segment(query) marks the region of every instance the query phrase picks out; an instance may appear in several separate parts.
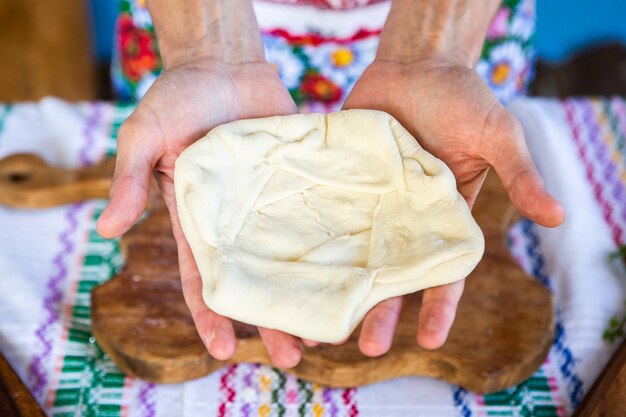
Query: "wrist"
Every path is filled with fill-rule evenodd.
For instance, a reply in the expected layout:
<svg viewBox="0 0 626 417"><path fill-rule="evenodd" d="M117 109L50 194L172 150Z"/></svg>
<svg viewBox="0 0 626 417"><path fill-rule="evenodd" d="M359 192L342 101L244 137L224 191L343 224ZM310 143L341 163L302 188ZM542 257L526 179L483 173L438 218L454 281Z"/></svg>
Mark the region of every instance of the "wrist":
<svg viewBox="0 0 626 417"><path fill-rule="evenodd" d="M423 61L434 61L473 68L478 61L489 25L501 2L500 0L436 0L430 1L394 0L389 15L382 33L377 56L379 60L392 61L406 64Z"/></svg>
<svg viewBox="0 0 626 417"><path fill-rule="evenodd" d="M426 47L422 49L415 49L410 52L402 52L379 50L373 62L386 62L403 65L418 65L422 67L451 66L460 66L472 69L475 64L473 57L466 53L459 51L448 49L439 49L435 47Z"/></svg>
<svg viewBox="0 0 626 417"><path fill-rule="evenodd" d="M240 63L264 61L264 49L250 0L148 0L147 5L153 20L164 69L168 69L182 64L210 59L235 64Z"/></svg>
<svg viewBox="0 0 626 417"><path fill-rule="evenodd" d="M214 45L194 45L187 47L175 47L171 49L166 49L164 53L160 48L163 64L163 69L168 70L183 65L187 65L191 64L199 68L206 66L212 68L218 63L231 65L235 65L255 63L266 63L264 55L252 52L247 54L229 51L225 48L218 48Z"/></svg>

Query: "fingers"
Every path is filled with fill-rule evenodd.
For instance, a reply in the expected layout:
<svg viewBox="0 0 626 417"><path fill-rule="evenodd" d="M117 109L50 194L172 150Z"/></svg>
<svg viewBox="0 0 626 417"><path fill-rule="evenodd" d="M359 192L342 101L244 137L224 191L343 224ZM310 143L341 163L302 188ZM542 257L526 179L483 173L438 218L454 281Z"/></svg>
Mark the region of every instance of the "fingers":
<svg viewBox="0 0 626 417"><path fill-rule="evenodd" d="M236 338L231 320L212 311L207 307L202 298L202 281L189 247L185 239L178 244L178 252L183 291L184 298L193 318L197 331L210 354L215 358L219 360L226 360L231 358L234 354L236 350Z"/></svg>
<svg viewBox="0 0 626 417"><path fill-rule="evenodd" d="M417 343L426 349L436 349L440 347L444 344L454 320L458 303L462 294L464 286L464 279L453 283L424 290L421 308L419 314L417 337Z"/></svg>
<svg viewBox="0 0 626 417"><path fill-rule="evenodd" d="M174 193L174 185L172 179L163 175L158 175L158 181L170 214L174 235L177 241L179 262L184 297L191 313L198 332L211 355L215 358L221 360L231 359L236 350L236 338L231 320L212 311L207 307L202 298L202 281L190 248L180 225ZM302 354L302 349L298 338L276 330L259 328L259 332L271 358L274 364L281 368L291 368L299 364ZM316 342L306 341L312 343Z"/></svg>
<svg viewBox="0 0 626 417"><path fill-rule="evenodd" d="M363 321L361 332L359 339L359 348L363 354L374 357L382 355L390 349L398 320L400 315L402 304L402 297L395 297L381 302L377 305L368 313Z"/></svg>
<svg viewBox="0 0 626 417"><path fill-rule="evenodd" d="M457 188L459 192L463 197L466 201L470 209L472 208L475 202L483 183L487 176L489 169L488 165L487 167L480 170L479 169L477 174L471 178L461 181L457 180Z"/></svg>
<svg viewBox="0 0 626 417"><path fill-rule="evenodd" d="M259 332L272 361L277 367L286 369L294 367L300 362L302 355L302 349L297 338L281 331L264 328L259 327Z"/></svg>
<svg viewBox="0 0 626 417"><path fill-rule="evenodd" d="M231 320L216 313L209 309L202 298L202 281L190 248L183 234L178 218L173 195L173 181L161 177L159 182L172 220L172 225L177 244L180 273L184 298L193 318L197 331L211 356L219 360L228 360L236 353L236 338Z"/></svg>
<svg viewBox="0 0 626 417"><path fill-rule="evenodd" d="M489 146L486 155L486 160L494 167L514 205L526 217L541 225L548 227L556 227L564 221L565 213L563 207L546 190L542 179L539 174L527 148L523 131L519 122L504 109L494 130L495 140L498 146Z"/></svg>
<svg viewBox="0 0 626 417"><path fill-rule="evenodd" d="M495 168L503 183L512 202L523 215L533 221L541 225L548 227L556 227L563 223L565 216L565 212L561 204L552 197L545 189L543 181L534 167L530 168L521 165L525 162L521 161L517 168Z"/></svg>
<svg viewBox="0 0 626 417"><path fill-rule="evenodd" d="M211 356L218 360L228 360L236 353L236 337L230 319L221 316L209 309L206 305L192 302L193 296L192 291L196 291L196 294L201 294L201 285L195 285L188 281L185 292L186 294L185 299L190 309L198 333ZM193 308L189 305L195 305ZM198 280L194 282L201 282Z"/></svg>
<svg viewBox="0 0 626 417"><path fill-rule="evenodd" d="M142 124L137 122L131 117L121 126L118 138L118 151L115 170L110 189L110 200L97 222L97 232L105 238L117 237L127 231L139 218L145 209L148 197L151 173L160 155L159 151L160 147L158 143L153 143L153 146L140 146L140 143L145 143L150 133Z"/></svg>

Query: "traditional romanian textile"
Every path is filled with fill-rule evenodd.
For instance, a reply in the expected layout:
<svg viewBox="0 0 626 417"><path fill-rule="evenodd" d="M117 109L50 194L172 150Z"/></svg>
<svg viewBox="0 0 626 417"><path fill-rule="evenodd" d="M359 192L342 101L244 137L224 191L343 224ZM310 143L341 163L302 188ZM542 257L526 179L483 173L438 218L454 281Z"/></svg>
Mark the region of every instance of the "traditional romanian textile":
<svg viewBox="0 0 626 417"><path fill-rule="evenodd" d="M357 78L374 58L380 33L390 7L390 0L278 0L264 1L256 0L254 6L265 46L266 58L276 69L297 104L306 112L325 112L338 110ZM476 69L504 103L525 94L532 75L533 53L531 45L535 19L534 0L504 0L489 29L481 57ZM120 98L137 100L142 97L161 71L161 63L150 17L143 0L121 0L122 8L117 22L113 72L113 84Z"/></svg>
<svg viewBox="0 0 626 417"><path fill-rule="evenodd" d="M563 227L551 231L524 220L510 231L510 248L524 269L554 292L559 305L556 339L545 364L529 379L511 390L480 396L444 382L423 378L404 378L354 389L332 389L302 381L265 365L242 364L230 366L198 380L176 385L154 385L122 374L99 347L90 330L90 290L111 277L124 265L117 240L103 240L95 231L95 222L106 202L97 200L44 210L17 210L0 207L0 349L51 416L164 416L272 417L277 416L348 417L464 416L567 416L579 403L618 344L606 344L601 337L611 315L622 313L626 287L623 264L606 260L609 253L625 242L626 218L626 150L626 102L617 98L609 100L576 99L561 101L524 99L510 106L523 123L533 155L551 191L565 204L569 218ZM0 158L17 152L32 152L43 156L49 163L67 167L86 166L115 153L115 133L133 107L98 103L69 104L52 98L39 103L0 107Z"/></svg>

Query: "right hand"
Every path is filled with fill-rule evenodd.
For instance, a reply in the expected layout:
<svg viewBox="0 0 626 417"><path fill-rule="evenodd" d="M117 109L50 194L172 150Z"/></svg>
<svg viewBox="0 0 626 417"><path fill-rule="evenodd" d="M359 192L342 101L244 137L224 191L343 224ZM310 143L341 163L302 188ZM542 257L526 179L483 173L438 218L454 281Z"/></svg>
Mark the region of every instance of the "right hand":
<svg viewBox="0 0 626 417"><path fill-rule="evenodd" d="M183 292L197 329L210 354L216 359L227 360L235 354L236 340L231 320L211 311L202 300L202 281L189 246L182 231L177 214L173 180L175 162L180 153L215 126L235 120L297 113L298 109L273 68L262 59L238 63L232 63L212 58L201 58L179 64L164 71L148 91L135 110L119 129L117 159L108 204L97 223L97 230L103 237L110 238L124 234L139 218L145 209L148 196L150 176L154 173L169 211L177 244ZM296 337L274 330L258 328L272 360L277 366L287 368L295 366L301 359L301 344Z"/></svg>
<svg viewBox="0 0 626 417"><path fill-rule="evenodd" d="M344 108L354 108L382 110L392 115L417 138L424 149L447 164L455 176L459 193L464 197L471 209L491 165L495 169L513 203L522 214L543 226L556 227L564 221L564 211L560 204L548 194L527 149L523 131L520 124L500 103L495 95L473 69L450 60L438 57L411 60L407 62L393 58L376 59L360 77L345 102ZM424 289L418 322L417 341L424 349L437 349L444 344L455 318L457 307L464 288L464 279L452 283ZM364 319L359 341L360 348L367 355L379 357L390 349L402 306L402 297L396 297L382 302L371 310Z"/></svg>

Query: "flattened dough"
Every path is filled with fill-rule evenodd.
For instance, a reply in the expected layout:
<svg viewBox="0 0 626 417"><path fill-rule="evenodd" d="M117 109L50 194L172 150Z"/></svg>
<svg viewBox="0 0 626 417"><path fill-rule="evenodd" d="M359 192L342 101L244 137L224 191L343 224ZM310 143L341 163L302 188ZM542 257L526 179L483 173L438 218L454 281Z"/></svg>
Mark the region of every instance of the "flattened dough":
<svg viewBox="0 0 626 417"><path fill-rule="evenodd" d="M323 342L336 342L346 338L374 305L385 299L452 282L466 277L481 259L484 248L483 236L466 203L457 191L454 176L445 164L422 149L414 138L391 116L383 112L368 110L350 110L337 113L281 116L232 122L215 128L183 152L175 163L175 190L180 221L202 277L204 301L211 309L224 316L247 323L280 330L300 337Z"/></svg>

